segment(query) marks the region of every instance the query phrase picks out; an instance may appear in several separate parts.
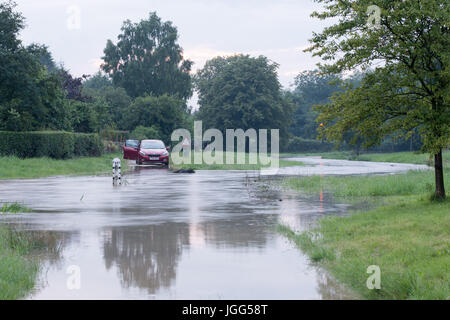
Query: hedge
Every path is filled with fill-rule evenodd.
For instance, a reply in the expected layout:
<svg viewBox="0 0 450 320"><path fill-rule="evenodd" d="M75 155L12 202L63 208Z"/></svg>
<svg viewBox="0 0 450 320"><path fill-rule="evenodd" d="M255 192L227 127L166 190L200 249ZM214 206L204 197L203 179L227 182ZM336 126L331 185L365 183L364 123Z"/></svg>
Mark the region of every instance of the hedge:
<svg viewBox="0 0 450 320"><path fill-rule="evenodd" d="M48 157L56 159L65 159L77 156L98 156L102 154L103 146L100 137L96 134L90 134L74 133L59 131L14 132L8 131L0 131L0 155L7 156L17 156L21 158L40 157Z"/></svg>

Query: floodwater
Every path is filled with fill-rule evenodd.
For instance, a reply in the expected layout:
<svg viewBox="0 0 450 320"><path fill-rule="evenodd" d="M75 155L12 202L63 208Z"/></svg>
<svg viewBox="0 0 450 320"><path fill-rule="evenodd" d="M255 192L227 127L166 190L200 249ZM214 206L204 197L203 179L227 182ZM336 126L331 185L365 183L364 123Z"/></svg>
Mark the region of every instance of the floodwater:
<svg viewBox="0 0 450 320"><path fill-rule="evenodd" d="M134 170L124 175L124 185L113 187L110 176L56 177L40 179L0 181L0 198L21 202L34 209L32 213L0 216L0 221L14 226L19 229L36 233L46 240L49 249L38 254L43 264L37 286L27 299L352 299L352 295L321 269L312 265L304 254L275 230L279 223L286 224L297 230L305 230L317 219L329 215L345 215L348 211L348 205L334 203L329 195L306 196L297 193L283 192L268 186L268 182L279 177L261 177L260 172L228 171L199 171L195 174L175 174L163 169L133 167ZM338 173L345 169L348 174L401 172L397 166L373 164L365 164L363 173L360 162L340 161L336 163L313 158L300 159L318 166L311 166L280 169L279 174L291 174ZM79 270L78 286L73 287L74 270ZM403 170L413 168L408 165Z"/></svg>

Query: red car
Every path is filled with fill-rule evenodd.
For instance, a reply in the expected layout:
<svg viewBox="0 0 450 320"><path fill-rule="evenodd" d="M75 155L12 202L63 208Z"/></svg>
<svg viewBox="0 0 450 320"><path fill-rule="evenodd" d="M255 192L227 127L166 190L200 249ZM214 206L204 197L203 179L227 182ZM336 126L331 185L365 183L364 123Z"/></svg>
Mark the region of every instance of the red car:
<svg viewBox="0 0 450 320"><path fill-rule="evenodd" d="M135 160L138 165L145 164L159 164L167 166L169 165L169 147L166 147L164 143L160 140L143 140L139 142L138 140L127 140L123 148L124 154L124 159Z"/></svg>

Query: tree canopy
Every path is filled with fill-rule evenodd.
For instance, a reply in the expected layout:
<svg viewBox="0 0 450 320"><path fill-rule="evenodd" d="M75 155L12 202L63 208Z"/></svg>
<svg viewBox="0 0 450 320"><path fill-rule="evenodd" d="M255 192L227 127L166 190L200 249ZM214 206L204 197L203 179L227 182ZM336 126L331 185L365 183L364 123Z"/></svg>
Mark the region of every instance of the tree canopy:
<svg viewBox="0 0 450 320"><path fill-rule="evenodd" d="M116 45L109 39L104 52L102 69L111 76L115 85L124 88L131 97L135 98L146 94L157 96L166 94L175 96L180 99L187 100L192 94L190 73L192 61L183 59L182 49L177 42L178 38L177 28L173 26L171 21L164 22L155 13L151 12L148 19L133 24L130 20L125 21L121 29L122 33L118 37L118 41Z"/></svg>
<svg viewBox="0 0 450 320"><path fill-rule="evenodd" d="M236 55L229 57L217 57L207 62L203 69L198 72L195 78L195 84L199 94L199 101L200 107L198 116L208 128L216 128L223 131L229 128L240 128L245 130L250 128L259 129L280 129L280 137L287 137L293 106L289 99L285 100L277 74L278 65L269 61L266 57L260 56L256 58L245 55Z"/></svg>
<svg viewBox="0 0 450 320"><path fill-rule="evenodd" d="M184 126L186 114L183 108L184 101L167 95L163 95L158 97L152 96L145 96L136 98L124 116L126 123L128 127L126 129L132 130L139 126L147 127L151 127L159 132L159 137L169 144L171 135L174 130Z"/></svg>
<svg viewBox="0 0 450 320"><path fill-rule="evenodd" d="M292 98L296 106L296 110L293 116L293 123L290 130L295 136L311 139L315 139L317 136L317 124L315 120L317 117L317 113L312 110L312 105L327 103L334 92L340 90L339 83L341 76L339 75L325 74L317 70L302 71L295 79L295 87L292 93Z"/></svg>
<svg viewBox="0 0 450 320"><path fill-rule="evenodd" d="M320 3L326 3L325 11L321 12L314 12L313 16L321 19L338 18L338 22L313 35L311 48L306 49L326 62L320 65L322 71L332 74L375 66L375 70L364 77L360 87L347 86L347 90L337 93L329 104L318 106L317 110L320 114L318 121L324 124L321 135L335 141L342 141L345 133L350 130L355 131L354 142L359 138L363 138L363 145L368 146L379 143L384 136L391 133L409 135L417 128L423 141L423 150L435 155L436 188L435 197L445 198L442 162L442 148L449 147L450 131L450 108L449 104L450 90L449 60L450 48L449 26L450 22L450 9L446 0L412 1L390 0L363 0L357 1L315 0ZM379 25L368 25L367 8L372 5L377 5L381 10Z"/></svg>
<svg viewBox="0 0 450 320"><path fill-rule="evenodd" d="M43 129L66 129L70 128L69 112L64 103L64 98L59 79L56 75L48 73L41 64L35 47L25 48L18 37L18 33L24 26L24 19L22 15L14 11L16 4L11 1L0 3L0 107L0 130L8 130L19 131Z"/></svg>

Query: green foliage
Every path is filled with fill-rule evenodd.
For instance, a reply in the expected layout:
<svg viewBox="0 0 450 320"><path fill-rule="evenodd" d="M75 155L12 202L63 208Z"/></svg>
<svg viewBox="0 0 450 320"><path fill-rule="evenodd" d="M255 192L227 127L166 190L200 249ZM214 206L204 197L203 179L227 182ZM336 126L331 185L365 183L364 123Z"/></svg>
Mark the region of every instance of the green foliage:
<svg viewBox="0 0 450 320"><path fill-rule="evenodd" d="M103 129L99 134L102 138L102 139L110 141L119 142L124 142L128 139L130 135L129 131L118 130L110 129Z"/></svg>
<svg viewBox="0 0 450 320"><path fill-rule="evenodd" d="M83 82L83 87L84 89L97 90L103 89L103 88L112 86L113 85L111 80L108 76L103 74L100 71Z"/></svg>
<svg viewBox="0 0 450 320"><path fill-rule="evenodd" d="M177 42L178 38L177 28L173 26L171 22L163 22L153 11L147 19L134 24L129 20L125 21L122 27L122 32L118 37L117 46L109 39L104 52L102 69L111 76L115 85L124 88L131 97L135 98L146 94L157 96L165 94L176 96L184 101L192 95L190 72L192 64L190 60L183 60L182 49Z"/></svg>
<svg viewBox="0 0 450 320"><path fill-rule="evenodd" d="M295 105L296 110L293 116L294 121L291 126L290 131L293 135L308 139L315 139L317 136L317 132L318 124L314 121L316 120L318 113L312 110L312 105L327 103L334 92L340 90L339 85L341 78L339 75L330 75L322 73L317 70L305 71L299 74L295 79L295 87L293 91L289 93Z"/></svg>
<svg viewBox="0 0 450 320"><path fill-rule="evenodd" d="M175 170L178 169L210 170L259 170L270 169L270 164L265 164L261 163L259 157L258 159L258 154L255 154L255 158L257 159L256 163L250 163L251 155L250 153L246 153L240 154L236 152L230 152L232 153L218 151L214 151L214 156L222 160L222 163L214 163L212 164L206 163L203 158L202 163L198 164L195 163L195 150L191 154L191 159L190 163L175 164L171 162L170 167ZM305 165L301 161L290 161L282 159L279 159L279 167L301 166ZM227 156L230 156L230 153L234 158L234 164L227 164ZM238 155L242 156L244 160L243 164L238 164ZM180 153L180 157L183 157L182 153Z"/></svg>
<svg viewBox="0 0 450 320"><path fill-rule="evenodd" d="M101 84L90 84L95 86L97 85L102 87L96 89L84 88L83 93L92 97L96 101L102 101L107 109L103 109L103 119L107 119L109 123L113 125L117 128L123 130L129 127L126 121L125 115L129 111L132 100L126 93L125 89L119 87L115 87L111 85L101 86ZM93 79L92 77L88 82Z"/></svg>
<svg viewBox="0 0 450 320"><path fill-rule="evenodd" d="M14 156L0 157L0 179L28 179L62 175L90 175L110 173L111 169L112 159L119 158L123 161L123 152L120 151L113 154L104 154L99 157L82 157L71 159L53 159L44 157L38 158L28 158L22 159ZM122 171L128 170L128 166L123 166Z"/></svg>
<svg viewBox="0 0 450 320"><path fill-rule="evenodd" d="M184 123L186 117L186 113L184 110L184 103L183 101L167 95L163 95L159 97L151 96L139 97L134 101L125 116L125 120L129 127L129 129L133 129L139 126L148 127L152 127L159 132L159 136L165 143L169 144L171 135L174 130L180 128Z"/></svg>
<svg viewBox="0 0 450 320"><path fill-rule="evenodd" d="M276 70L278 65L270 62L265 56L254 58L247 55L236 55L227 58L217 57L207 62L204 68L197 73L195 83L199 93L199 100L200 108L198 112L198 118L204 121L204 125L208 128L216 128L224 132L230 128L238 128L246 130L250 128L259 129L280 129L280 136L285 139L288 135L288 130L293 110L293 106L289 99L286 99L282 93Z"/></svg>
<svg viewBox="0 0 450 320"><path fill-rule="evenodd" d="M21 41L17 37L18 33L23 29L24 25L24 19L22 15L14 11L16 4L12 1L6 1L0 4L0 30L3 30L0 34L0 49L2 53L5 51L13 51L18 49L21 45Z"/></svg>
<svg viewBox="0 0 450 320"><path fill-rule="evenodd" d="M282 152L324 152L331 151L334 147L334 145L330 143L318 141L318 140L305 139L298 137L294 137L289 139L287 144L281 146Z"/></svg>
<svg viewBox="0 0 450 320"><path fill-rule="evenodd" d="M160 135L158 129L153 126L151 127L138 126L131 132L130 137L130 139L138 140L153 139L160 139Z"/></svg>
<svg viewBox="0 0 450 320"><path fill-rule="evenodd" d="M64 159L76 156L100 155L102 151L102 144L98 135L94 134L84 134L65 132L16 132L0 131L0 154L8 156L10 155L17 156L21 158L40 157L48 157L58 159Z"/></svg>
<svg viewBox="0 0 450 320"><path fill-rule="evenodd" d="M100 138L97 134L89 134L77 133L73 134L74 138L74 156L99 156L102 154L103 148L102 140Z"/></svg>
<svg viewBox="0 0 450 320"><path fill-rule="evenodd" d="M17 299L23 298L34 286L39 269L39 265L36 261L29 259L26 255L32 250L35 245L34 241L20 233L6 227L0 227L0 300Z"/></svg>
<svg viewBox="0 0 450 320"><path fill-rule="evenodd" d="M46 129L57 130L70 130L70 113L64 101L64 97L59 79L56 74L49 74L40 62L40 56L37 52L44 48L35 46L27 50L18 38L18 34L24 25L24 18L18 13L14 12L15 2L8 1L0 4L0 53L0 130L20 131Z"/></svg>
<svg viewBox="0 0 450 320"><path fill-rule="evenodd" d="M337 22L312 37L312 46L307 50L329 62L321 66L322 71L333 74L351 71L359 67L366 69L376 62L378 66L373 72L367 74L358 88L348 84L345 91L335 94L330 103L315 108L320 114L317 120L325 125L319 135L341 143L347 133L352 133L350 142L368 147L380 143L387 134L396 134L408 137L415 129L420 133L424 151L441 157L440 151L450 145L450 74L448 70L450 59L449 49L450 43L449 25L450 21L450 8L445 0L414 1L390 0L362 0L355 2L332 0L316 0L327 4L323 12L316 12L312 15L322 20L330 18ZM376 5L382 10L379 27L368 26L367 8L372 5ZM445 193L442 168L436 164L436 196L445 198Z"/></svg>
<svg viewBox="0 0 450 320"><path fill-rule="evenodd" d="M55 62L51 53L48 46L35 43L32 44L26 47L26 50L31 54L38 60L41 65L45 67L48 73L55 73L59 71L59 69Z"/></svg>
<svg viewBox="0 0 450 320"><path fill-rule="evenodd" d="M285 178L284 185L289 188L294 190L298 190L309 193L317 193L321 191L332 193L335 197L374 197L400 195L404 196L411 195L418 195L431 193L434 180L432 171L410 171L405 174L379 176L366 176L362 177L348 176L343 177L335 176L324 177L316 176ZM450 179L450 170L446 169L445 178Z"/></svg>
<svg viewBox="0 0 450 320"><path fill-rule="evenodd" d="M16 213L31 212L31 209L27 207L22 204L16 202L14 203L4 203L2 207L0 201L0 213Z"/></svg>
<svg viewBox="0 0 450 320"><path fill-rule="evenodd" d="M447 299L450 288L448 278L450 259L450 240L448 230L450 226L450 200L434 203L414 197L410 199L405 198L368 212L362 212L346 217L335 217L319 221L319 226L313 231L297 234L285 227L280 227L280 231L298 244L313 260L318 262L342 283L346 284L363 298L374 299ZM368 276L366 268L371 265L378 265L381 270L381 289L369 290L366 285Z"/></svg>

